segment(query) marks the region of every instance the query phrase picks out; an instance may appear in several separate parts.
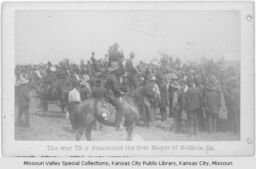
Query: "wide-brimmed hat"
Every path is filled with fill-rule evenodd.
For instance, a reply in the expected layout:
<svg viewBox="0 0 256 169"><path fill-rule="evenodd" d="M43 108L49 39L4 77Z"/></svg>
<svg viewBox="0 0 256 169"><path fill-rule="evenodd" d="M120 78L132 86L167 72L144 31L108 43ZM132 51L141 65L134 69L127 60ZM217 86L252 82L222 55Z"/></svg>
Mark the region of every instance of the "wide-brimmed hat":
<svg viewBox="0 0 256 169"><path fill-rule="evenodd" d="M90 80L90 76L89 76L85 74L84 76L83 74L81 81L85 81L86 82Z"/></svg>
<svg viewBox="0 0 256 169"><path fill-rule="evenodd" d="M173 81L175 82L171 83L171 85L173 88L180 89L180 85L177 81Z"/></svg>
<svg viewBox="0 0 256 169"><path fill-rule="evenodd" d="M50 69L53 73L54 72L56 71L56 67L52 66L51 65Z"/></svg>
<svg viewBox="0 0 256 169"><path fill-rule="evenodd" d="M29 83L29 80L25 79L27 78L21 77L20 80L19 79L16 83L17 85L21 85Z"/></svg>
<svg viewBox="0 0 256 169"><path fill-rule="evenodd" d="M151 81L155 81L156 79L156 77L154 76L152 76L148 79Z"/></svg>
<svg viewBox="0 0 256 169"><path fill-rule="evenodd" d="M169 81L172 80L177 80L178 78L176 74L174 73L169 73L167 74L166 75L165 73L164 78Z"/></svg>
<svg viewBox="0 0 256 169"><path fill-rule="evenodd" d="M116 62L112 62L110 67L108 69L110 72L113 71L117 70L119 67L118 68L118 63Z"/></svg>
<svg viewBox="0 0 256 169"><path fill-rule="evenodd" d="M89 83L87 81L81 80L80 83L80 85L87 85Z"/></svg>

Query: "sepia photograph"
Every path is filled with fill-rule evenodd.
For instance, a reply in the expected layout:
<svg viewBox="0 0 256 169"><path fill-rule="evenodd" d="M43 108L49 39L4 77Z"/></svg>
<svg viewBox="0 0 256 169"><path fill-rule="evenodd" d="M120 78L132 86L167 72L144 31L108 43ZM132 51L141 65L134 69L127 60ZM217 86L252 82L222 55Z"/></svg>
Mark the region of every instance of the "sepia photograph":
<svg viewBox="0 0 256 169"><path fill-rule="evenodd" d="M252 14L240 12L244 9L242 3L233 3L242 9L224 9L228 5L219 3L220 8L212 9L203 6L199 9L190 5L178 4L176 9L170 9L163 3L159 3L167 8L154 7L142 8L143 4L134 8L127 5L127 9L113 5L114 9L107 7L102 9L91 4L92 9L74 8L67 5L49 4L49 8L44 6L40 7L39 3L34 8L28 5L22 9L16 8L13 12L13 60L11 72L4 72L6 78L12 77L12 84L14 99L9 105L13 107L12 122L13 127L12 136L14 141L87 141L91 142L106 141L122 141L146 143L154 142L177 143L195 142L222 143L247 141L242 137L242 128L248 124L242 123L243 116L254 117L254 101L248 103L248 110L241 107L247 103L242 102L242 87L247 90L247 99L254 98L253 63L247 67L247 75L242 78L243 70L250 59L254 62L253 50L247 50L247 57L243 52L243 43L253 45L253 39L243 42L244 34L243 22L250 22L251 26L246 26L253 29L254 19ZM248 142L253 142L255 135L245 136ZM250 127L245 129L253 133L254 128ZM248 83L241 84L247 80Z"/></svg>

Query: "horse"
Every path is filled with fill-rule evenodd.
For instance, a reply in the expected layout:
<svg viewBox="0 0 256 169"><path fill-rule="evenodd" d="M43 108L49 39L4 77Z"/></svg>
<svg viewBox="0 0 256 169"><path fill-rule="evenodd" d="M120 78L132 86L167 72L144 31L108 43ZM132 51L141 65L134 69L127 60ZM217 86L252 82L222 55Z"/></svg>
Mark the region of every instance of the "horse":
<svg viewBox="0 0 256 169"><path fill-rule="evenodd" d="M107 108L104 104L108 106L112 104L105 101L103 101L97 100L93 98L89 98L89 99L84 101L76 106L75 110L71 112L70 117L74 119L73 127L75 131L76 135L76 141L81 140L84 134L88 140L91 140L91 135L92 129L96 121L97 121L102 124L109 126L115 127L116 117L116 111L112 109ZM122 106L123 106L124 116L124 126L126 127L127 135L127 140L132 140L132 134L137 121L139 116L139 113L136 105L134 101L133 97L132 97L128 95L124 95L121 100Z"/></svg>
<svg viewBox="0 0 256 169"><path fill-rule="evenodd" d="M34 83L34 84L36 88L37 97L40 99L40 103L45 117L47 110L48 112L48 102L51 101L58 101L59 104L62 112L65 113L65 108L67 104L68 93L71 89L72 83L72 79L55 79L55 80L54 84L47 81L47 79L43 79L36 83Z"/></svg>
<svg viewBox="0 0 256 169"><path fill-rule="evenodd" d="M136 101L135 102L139 110L139 119L137 123L137 125L139 125L139 121L141 121L143 122L143 126L148 127L150 126L150 122L154 121L154 117L156 110L155 102L156 98L155 92L152 89L152 88L147 85L143 85L138 87L133 91L133 94L132 94Z"/></svg>

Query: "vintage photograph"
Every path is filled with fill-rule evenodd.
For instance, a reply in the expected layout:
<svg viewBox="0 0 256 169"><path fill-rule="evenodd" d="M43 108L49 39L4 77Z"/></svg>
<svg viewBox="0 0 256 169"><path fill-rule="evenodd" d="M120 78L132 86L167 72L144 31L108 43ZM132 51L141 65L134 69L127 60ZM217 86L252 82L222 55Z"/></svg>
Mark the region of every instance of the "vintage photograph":
<svg viewBox="0 0 256 169"><path fill-rule="evenodd" d="M15 132L15 140L30 141L68 141L72 140L113 141L125 140L156 141L240 141L240 70L241 48L241 19L239 11L200 11L178 10L174 11L162 10L15 10L15 80Z"/></svg>

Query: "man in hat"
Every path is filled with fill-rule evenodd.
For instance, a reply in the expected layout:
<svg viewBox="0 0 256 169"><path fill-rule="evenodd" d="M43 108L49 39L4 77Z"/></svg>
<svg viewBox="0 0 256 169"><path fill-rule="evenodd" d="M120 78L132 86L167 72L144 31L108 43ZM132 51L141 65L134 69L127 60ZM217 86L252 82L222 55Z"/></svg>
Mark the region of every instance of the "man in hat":
<svg viewBox="0 0 256 169"><path fill-rule="evenodd" d="M136 77L137 71L133 64L133 60L135 56L135 53L134 52L130 52L130 57L127 61L126 63L126 67L127 75L128 85L131 91L133 91L137 86Z"/></svg>
<svg viewBox="0 0 256 169"><path fill-rule="evenodd" d="M92 64L90 61L91 60L88 60L86 66L86 73L90 75L93 75L94 74Z"/></svg>
<svg viewBox="0 0 256 169"><path fill-rule="evenodd" d="M101 100L105 98L107 98L107 93L108 95L106 88L102 85L102 81L99 79L97 79L96 82L95 86L92 91L92 97L97 99Z"/></svg>
<svg viewBox="0 0 256 169"><path fill-rule="evenodd" d="M46 73L49 75L51 72L52 63L49 61L47 63Z"/></svg>
<svg viewBox="0 0 256 169"><path fill-rule="evenodd" d="M234 77L230 77L225 81L224 96L226 106L228 113L228 119L229 125L233 133L238 133L240 132L240 94L239 83L238 79Z"/></svg>
<svg viewBox="0 0 256 169"><path fill-rule="evenodd" d="M105 70L108 68L109 61L109 57L108 54L105 54L105 56L103 62Z"/></svg>
<svg viewBox="0 0 256 169"><path fill-rule="evenodd" d="M186 98L186 108L189 116L190 124L191 133L193 134L197 134L199 129L198 116L198 114L200 110L202 104L201 101L201 94L200 90L196 87L194 87L194 84L192 79L188 79L187 84L188 82L188 86Z"/></svg>
<svg viewBox="0 0 256 169"><path fill-rule="evenodd" d="M81 98L79 90L79 83L77 81L73 81L72 85L72 89L68 94L68 99L69 107L68 105L69 109L70 119L73 131L75 128L76 130L75 114L75 112L74 114L77 105L81 102Z"/></svg>
<svg viewBox="0 0 256 169"><path fill-rule="evenodd" d="M90 79L91 80L89 75L85 74L84 74L81 79L81 82L84 86L85 84L85 86L90 92L91 94L91 87L89 83Z"/></svg>
<svg viewBox="0 0 256 169"><path fill-rule="evenodd" d="M87 75L83 75L82 80L81 78L80 87L81 85L79 92L80 92L81 100L82 101L86 100L87 99L91 96L91 88L88 82L88 80L91 78Z"/></svg>
<svg viewBox="0 0 256 169"><path fill-rule="evenodd" d="M116 129L123 129L123 125L122 120L123 122L123 116L124 114L122 105L119 99L123 94L123 93L120 89L118 85L119 84L118 81L117 75L118 65L115 61L108 70L109 71L106 78L106 82L105 86L109 94L108 95L108 99L111 104L115 107L118 113L117 112L116 123Z"/></svg>
<svg viewBox="0 0 256 169"><path fill-rule="evenodd" d="M168 85L165 79L164 78L160 78L159 88L160 92L160 113L162 118L162 122L163 121L167 120L167 115L166 108L168 104L168 96L167 85Z"/></svg>
<svg viewBox="0 0 256 169"><path fill-rule="evenodd" d="M181 131L181 121L182 105L182 95L180 87L180 84L176 81L171 84L171 85L173 88L173 90L172 103L169 104L172 104L172 109L174 120L174 124L175 132L177 132L177 133Z"/></svg>
<svg viewBox="0 0 256 169"><path fill-rule="evenodd" d="M152 88L155 93L156 99L154 103L154 106L157 107L160 99L160 91L159 87L156 82L157 82L156 76L152 76L149 80L152 85L153 88Z"/></svg>
<svg viewBox="0 0 256 169"><path fill-rule="evenodd" d="M171 84L177 80L179 78L175 75L177 74L172 73L172 75L171 73L169 78L168 76L169 82L168 89L168 93L169 99L168 97L169 101L169 117L173 117L172 106L173 93L175 89L173 88Z"/></svg>
<svg viewBox="0 0 256 169"><path fill-rule="evenodd" d="M213 81L209 81L209 82L206 89L205 100L206 101L205 106L207 119L208 125L208 131L211 132L216 132L217 130L217 121L219 113L220 105L220 100L219 95L215 87L215 83Z"/></svg>
<svg viewBox="0 0 256 169"><path fill-rule="evenodd" d="M46 71L48 78L50 81L54 81L56 77L56 75L55 75L57 70L55 66L53 65L52 64L50 61L48 61Z"/></svg>
<svg viewBox="0 0 256 169"><path fill-rule="evenodd" d="M46 87L47 95L52 95L52 92L53 94L55 89L56 89L57 82L56 78L57 80L56 72L57 74L56 70L57 71L56 67L52 65L53 64L49 61L48 60L46 72L47 73L46 78Z"/></svg>
<svg viewBox="0 0 256 169"><path fill-rule="evenodd" d="M17 97L18 103L18 115L16 124L20 126L21 125L23 125L22 121L22 117L24 114L25 121L24 125L25 127L29 127L30 126L29 119L29 110L30 100L29 93L32 87L29 81L25 77L21 77L21 78L18 83L17 95L19 96Z"/></svg>
<svg viewBox="0 0 256 169"><path fill-rule="evenodd" d="M92 69L93 67L94 72L98 72L99 70L98 66L98 62L95 57L95 52L92 52L91 57Z"/></svg>
<svg viewBox="0 0 256 169"><path fill-rule="evenodd" d="M120 51L119 50L119 45L118 43L114 43L113 45L109 47L108 53L109 57L109 66L111 66L113 62L117 62L119 63L124 56L122 52Z"/></svg>
<svg viewBox="0 0 256 169"><path fill-rule="evenodd" d="M124 75L124 68L123 63L122 63L124 59L124 55L122 51L119 50L119 46L120 47L118 43L114 43L113 46L110 46L108 51L109 59L109 67L113 64L111 63L117 62L118 64L118 70L116 72L120 77L123 73Z"/></svg>
<svg viewBox="0 0 256 169"><path fill-rule="evenodd" d="M195 79L195 85L199 90L201 94L202 107L199 110L198 116L199 124L199 130L202 131L205 129L205 124L206 120L205 117L205 113L203 107L205 104L205 97L206 91L205 87L202 83L202 77L200 75L196 75L194 79Z"/></svg>

